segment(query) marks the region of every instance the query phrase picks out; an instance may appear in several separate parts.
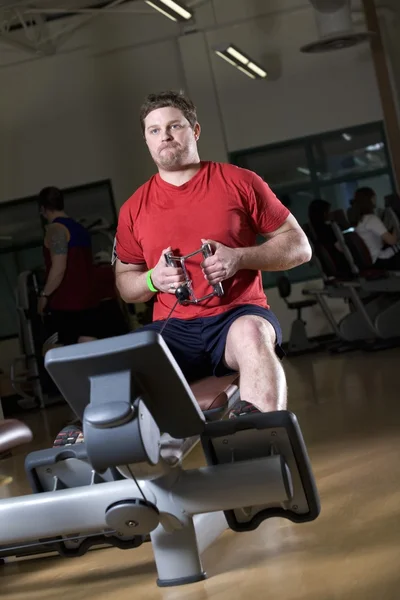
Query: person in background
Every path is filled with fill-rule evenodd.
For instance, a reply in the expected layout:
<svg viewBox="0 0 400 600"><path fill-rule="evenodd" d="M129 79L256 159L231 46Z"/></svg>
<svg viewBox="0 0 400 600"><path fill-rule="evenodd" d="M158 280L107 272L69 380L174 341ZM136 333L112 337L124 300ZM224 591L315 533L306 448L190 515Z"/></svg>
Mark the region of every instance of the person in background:
<svg viewBox="0 0 400 600"><path fill-rule="evenodd" d="M319 199L315 199L309 204L308 214L309 222L311 226L313 235L315 236L317 242L323 246L328 252L331 258L337 267L338 271L344 273L348 272L349 268L346 260L340 249L339 244L331 225L331 204L325 200Z"/></svg>
<svg viewBox="0 0 400 600"><path fill-rule="evenodd" d="M46 273L46 279L38 301L38 313L43 317L47 337L51 339L52 345L68 345L97 339L96 302L92 289L92 285L94 269L90 234L84 227L65 213L63 193L57 187L46 187L40 191L38 200L41 214L48 224L46 230L43 247Z"/></svg>
<svg viewBox="0 0 400 600"><path fill-rule="evenodd" d="M356 233L362 238L369 251L374 268L385 270L400 270L400 242L394 234L388 231L381 219L375 214L376 202L376 195L373 189L366 187L357 189L352 203L357 215L357 224L355 228Z"/></svg>
<svg viewBox="0 0 400 600"><path fill-rule="evenodd" d="M330 218L331 206L329 202L321 199L315 199L309 204L308 213L309 222L313 230L314 235L318 241L327 243L331 246L336 244L336 239L330 224Z"/></svg>
<svg viewBox="0 0 400 600"><path fill-rule="evenodd" d="M399 194L395 193L393 193L385 196L384 200L385 202L385 207L387 208L391 208L394 212L398 219L400 220L400 198Z"/></svg>

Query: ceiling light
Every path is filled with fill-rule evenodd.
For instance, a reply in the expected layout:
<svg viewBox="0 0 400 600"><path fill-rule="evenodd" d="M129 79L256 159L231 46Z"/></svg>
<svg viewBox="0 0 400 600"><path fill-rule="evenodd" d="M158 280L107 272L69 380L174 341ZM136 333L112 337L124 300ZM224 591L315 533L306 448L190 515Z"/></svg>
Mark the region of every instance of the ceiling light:
<svg viewBox="0 0 400 600"><path fill-rule="evenodd" d="M215 53L220 57L249 77L253 79L263 79L268 76L267 72L236 47L231 44L222 48L215 49Z"/></svg>
<svg viewBox="0 0 400 600"><path fill-rule="evenodd" d="M378 151L383 149L384 147L384 143L380 142L366 146L365 150L369 152Z"/></svg>
<svg viewBox="0 0 400 600"><path fill-rule="evenodd" d="M351 135L347 133L343 133L342 136L346 141L350 141L352 140L352 136Z"/></svg>
<svg viewBox="0 0 400 600"><path fill-rule="evenodd" d="M227 53L232 56L240 62L246 65L249 61L241 52L237 51L234 47L231 46L226 49Z"/></svg>
<svg viewBox="0 0 400 600"><path fill-rule="evenodd" d="M145 0L147 4L148 4L161 13L172 20L177 21L188 21L193 17L193 13L191 12L183 5L174 0Z"/></svg>
<svg viewBox="0 0 400 600"><path fill-rule="evenodd" d="M301 173L306 175L310 175L310 170L306 168L302 167L297 167L297 171Z"/></svg>
<svg viewBox="0 0 400 600"><path fill-rule="evenodd" d="M250 70L255 72L259 77L263 78L267 77L267 75L266 71L262 69L257 65L253 62L249 62L247 66Z"/></svg>

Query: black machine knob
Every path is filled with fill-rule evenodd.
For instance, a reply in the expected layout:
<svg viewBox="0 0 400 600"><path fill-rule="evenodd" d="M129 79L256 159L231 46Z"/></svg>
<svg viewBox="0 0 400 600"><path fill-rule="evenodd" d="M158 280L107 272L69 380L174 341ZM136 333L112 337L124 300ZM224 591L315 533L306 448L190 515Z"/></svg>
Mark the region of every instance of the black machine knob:
<svg viewBox="0 0 400 600"><path fill-rule="evenodd" d="M175 295L177 299L180 304L184 304L186 302L190 299L190 292L187 286L185 285L181 285L176 289L175 294Z"/></svg>

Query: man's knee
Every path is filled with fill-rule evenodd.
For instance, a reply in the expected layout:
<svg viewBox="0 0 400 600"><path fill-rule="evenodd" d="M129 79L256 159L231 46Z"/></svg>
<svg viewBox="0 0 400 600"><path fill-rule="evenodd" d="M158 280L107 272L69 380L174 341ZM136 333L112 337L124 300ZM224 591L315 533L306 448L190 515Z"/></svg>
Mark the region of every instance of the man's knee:
<svg viewBox="0 0 400 600"><path fill-rule="evenodd" d="M232 325L229 330L226 343L225 358L227 364L236 368L241 361L248 359L252 360L261 354L270 353L275 356L276 334L275 330L271 323L262 317L254 315L249 315L238 318Z"/></svg>

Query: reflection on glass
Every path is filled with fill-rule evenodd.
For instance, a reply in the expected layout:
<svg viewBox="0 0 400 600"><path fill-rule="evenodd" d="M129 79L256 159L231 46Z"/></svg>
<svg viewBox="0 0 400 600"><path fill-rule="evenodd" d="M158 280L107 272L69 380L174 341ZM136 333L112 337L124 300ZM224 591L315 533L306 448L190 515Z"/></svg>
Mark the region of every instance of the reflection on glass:
<svg viewBox="0 0 400 600"><path fill-rule="evenodd" d="M317 170L317 175L320 180L329 180L335 177L340 177L352 174L360 174L381 169L387 167L385 148L380 128L374 127L361 131L349 132L343 131L331 134L324 139L316 140L313 144L313 152L316 160Z"/></svg>
<svg viewBox="0 0 400 600"><path fill-rule="evenodd" d="M87 188L78 189L74 190L70 190L65 193L65 208L67 213L72 217L78 220L83 220L85 225L89 226L97 220L101 218L112 226L115 220L114 207L110 189L108 183L99 183L98 185L94 185Z"/></svg>
<svg viewBox="0 0 400 600"><path fill-rule="evenodd" d="M311 201L314 200L314 195L312 191L307 189L303 190L286 192L278 190L280 189L274 186L273 190L276 195L281 201L290 211L301 225L305 224L308 220L308 207Z"/></svg>
<svg viewBox="0 0 400 600"><path fill-rule="evenodd" d="M360 187L371 187L377 194L377 208L383 208L385 195L394 192L386 152L384 134L380 124L368 124L361 127L351 128L290 142L286 145L258 148L253 151L235 152L232 157L234 164L255 171L267 182L278 197L289 209L301 225L308 223L308 208L311 201L319 197L329 201L333 210L341 209L347 212L356 189ZM311 263L296 268L286 273L292 282L305 281L319 276L319 272ZM263 273L262 277L265 288L275 286L276 273Z"/></svg>
<svg viewBox="0 0 400 600"><path fill-rule="evenodd" d="M44 268L44 261L43 248L42 243L41 245L33 248L23 249L16 253L16 255L18 266L20 272L27 271L35 271Z"/></svg>
<svg viewBox="0 0 400 600"><path fill-rule="evenodd" d="M274 188L273 190L281 201L283 202L302 226L308 222L308 209L309 205L314 199L314 193L310 190L304 190L289 192L284 192L280 193L279 190ZM317 278L321 275L315 263L312 262L296 267L284 273L292 283L295 283ZM263 272L262 277L263 285L265 289L275 286L279 273ZM258 242L262 243L263 238L259 238Z"/></svg>
<svg viewBox="0 0 400 600"><path fill-rule="evenodd" d="M42 228L40 216L37 203L31 200L26 201L28 202L18 203L14 205L8 203L0 207L0 248L23 245L42 238Z"/></svg>
<svg viewBox="0 0 400 600"><path fill-rule="evenodd" d="M238 156L235 163L244 168L254 171L264 179L270 186L274 186L282 184L286 185L301 184L310 180L310 171L308 166L305 146L303 144L278 147L265 149Z"/></svg>
<svg viewBox="0 0 400 600"><path fill-rule="evenodd" d="M347 211L350 205L356 189L360 187L370 187L375 191L377 198L377 208L384 208L384 197L393 192L391 180L388 174L385 174L377 176L364 178L348 182L325 186L321 187L321 197L331 203L333 210L340 209Z"/></svg>
<svg viewBox="0 0 400 600"><path fill-rule="evenodd" d="M42 248L44 231L38 207L36 195L19 201L0 204L0 302L2 309L0 313L0 338L17 334L17 317L14 292L17 282L18 273L27 270L39 269L43 267L43 259ZM76 218L84 220L86 224L92 224L97 220L101 219L109 224L111 228L115 227L115 214L111 188L108 182L100 182L95 184L65 191L65 208L67 213ZM101 233L94 236L94 250L102 249L111 243Z"/></svg>

